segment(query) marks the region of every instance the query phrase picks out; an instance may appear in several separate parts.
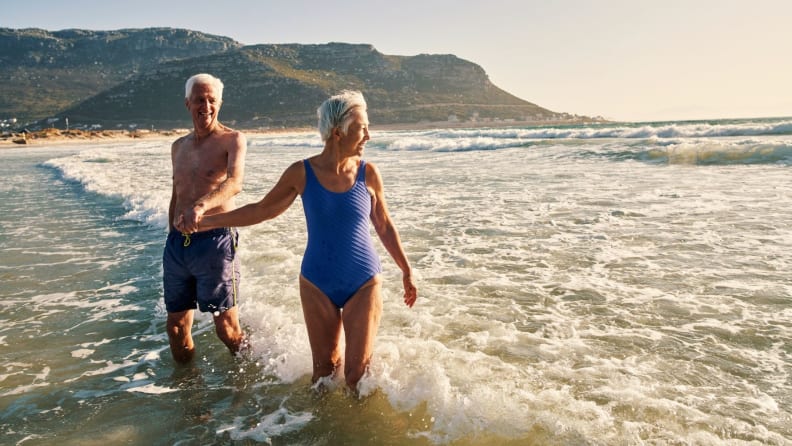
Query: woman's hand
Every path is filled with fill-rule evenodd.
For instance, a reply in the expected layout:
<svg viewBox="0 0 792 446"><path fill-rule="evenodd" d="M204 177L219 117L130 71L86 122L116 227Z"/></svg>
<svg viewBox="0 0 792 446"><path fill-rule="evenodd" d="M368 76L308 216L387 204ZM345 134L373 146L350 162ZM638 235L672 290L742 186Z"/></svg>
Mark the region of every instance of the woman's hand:
<svg viewBox="0 0 792 446"><path fill-rule="evenodd" d="M411 272L403 274L404 298L404 302L408 307L412 308L417 299L417 289L414 283Z"/></svg>

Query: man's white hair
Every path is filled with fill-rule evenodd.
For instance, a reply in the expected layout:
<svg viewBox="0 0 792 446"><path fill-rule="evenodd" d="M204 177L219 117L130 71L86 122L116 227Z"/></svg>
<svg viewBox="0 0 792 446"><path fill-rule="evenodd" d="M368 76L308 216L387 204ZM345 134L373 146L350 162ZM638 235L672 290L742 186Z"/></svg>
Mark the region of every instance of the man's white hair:
<svg viewBox="0 0 792 446"><path fill-rule="evenodd" d="M218 100L222 101L222 98L224 85L220 79L206 73L202 73L191 76L186 82L185 87L185 99L189 99L195 84L204 85L211 85L214 89Z"/></svg>

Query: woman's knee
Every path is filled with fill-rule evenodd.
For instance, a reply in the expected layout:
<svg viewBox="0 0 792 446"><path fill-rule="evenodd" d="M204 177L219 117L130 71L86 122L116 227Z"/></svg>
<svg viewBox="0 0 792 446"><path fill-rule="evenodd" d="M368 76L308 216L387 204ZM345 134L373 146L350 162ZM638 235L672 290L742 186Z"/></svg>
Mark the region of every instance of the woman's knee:
<svg viewBox="0 0 792 446"><path fill-rule="evenodd" d="M334 376L337 372L341 365L340 359L332 358L326 358L324 359L314 360L313 365L313 377L312 381L314 382L320 378L330 376Z"/></svg>
<svg viewBox="0 0 792 446"><path fill-rule="evenodd" d="M345 368L345 380L348 387L354 389L356 388L358 383L365 375L368 370L368 360L363 363L353 364L346 364L344 370Z"/></svg>

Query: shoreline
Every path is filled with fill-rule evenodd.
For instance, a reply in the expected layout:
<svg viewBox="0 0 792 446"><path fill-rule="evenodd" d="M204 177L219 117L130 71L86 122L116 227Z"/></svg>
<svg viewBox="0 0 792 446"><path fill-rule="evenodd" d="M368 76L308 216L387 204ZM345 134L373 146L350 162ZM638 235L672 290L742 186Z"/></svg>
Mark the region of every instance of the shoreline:
<svg viewBox="0 0 792 446"><path fill-rule="evenodd" d="M120 142L134 140L173 141L180 137L188 134L192 129L148 130L137 130L133 131L121 130L101 130L97 131L65 130L51 128L40 131L32 132L13 133L0 137L0 150L5 149L44 146L53 146L77 143L93 144L111 142ZM290 128L286 129L254 130L234 129L241 131L247 135L306 132L316 130L307 128Z"/></svg>
<svg viewBox="0 0 792 446"><path fill-rule="evenodd" d="M113 142L133 140L163 140L172 141L181 136L188 134L192 129L187 128L163 130L93 130L89 131L79 130L62 130L54 128L50 128L33 132L10 133L0 136L0 149L33 147L41 145L57 145L75 143L90 143ZM458 129L494 128L515 127L536 127L552 125L567 125L606 122L604 121L585 121L558 120L554 121L508 121L480 122L452 122L448 121L409 123L381 124L373 126L375 130L390 131L408 131ZM266 129L254 129L234 128L248 135L269 135L276 134L313 132L317 129L313 127L294 127L290 128Z"/></svg>
<svg viewBox="0 0 792 446"><path fill-rule="evenodd" d="M141 131L109 130L101 131L61 130L52 128L34 132L11 133L0 138L0 149L19 148L56 145L63 145L73 143L91 143L112 142L139 139L156 140L174 139L182 134L176 130L160 131Z"/></svg>

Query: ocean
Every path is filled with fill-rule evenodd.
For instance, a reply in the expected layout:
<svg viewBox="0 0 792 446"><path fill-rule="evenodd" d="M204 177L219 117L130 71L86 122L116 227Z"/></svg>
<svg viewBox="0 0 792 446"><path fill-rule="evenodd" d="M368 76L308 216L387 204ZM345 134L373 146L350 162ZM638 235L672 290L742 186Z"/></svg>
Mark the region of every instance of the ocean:
<svg viewBox="0 0 792 446"><path fill-rule="evenodd" d="M206 314L195 319L197 357L189 367L176 367L168 353L161 279L161 255L165 237L171 173L168 141L137 140L0 149L0 430L3 444L14 445L599 445L790 445L792 436L792 118L378 132L375 122L365 154L382 172L389 208L418 279L419 299L412 310L402 303L400 272L377 239L384 270L384 312L370 373L355 396L336 383L323 392L310 386L311 361L296 282L306 238L300 199L278 219L241 229L241 320L254 346L248 358L233 358L219 341ZM238 198L239 205L261 199L289 164L322 150L317 133L250 135L244 192Z"/></svg>

